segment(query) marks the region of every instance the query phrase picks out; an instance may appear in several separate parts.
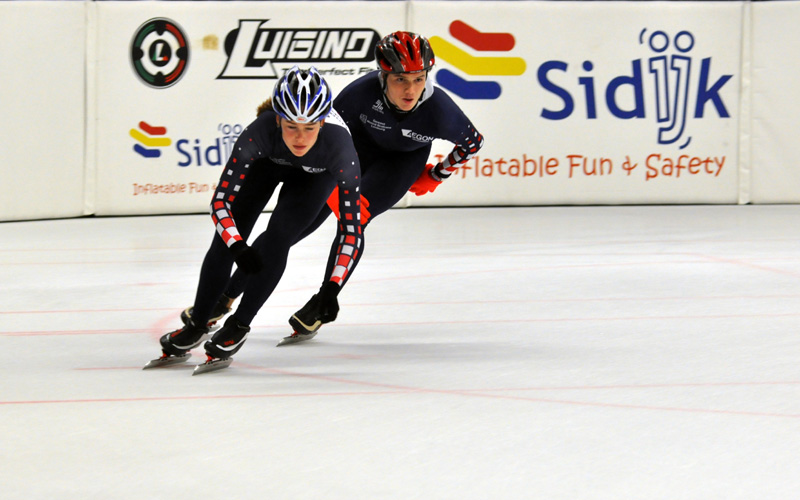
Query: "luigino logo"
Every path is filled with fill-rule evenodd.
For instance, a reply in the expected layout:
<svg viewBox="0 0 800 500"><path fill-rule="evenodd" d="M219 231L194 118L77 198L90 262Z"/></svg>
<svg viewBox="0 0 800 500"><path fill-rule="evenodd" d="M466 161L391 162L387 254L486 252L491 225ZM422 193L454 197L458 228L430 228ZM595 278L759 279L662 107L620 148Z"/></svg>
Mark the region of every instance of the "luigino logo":
<svg viewBox="0 0 800 500"><path fill-rule="evenodd" d="M280 76L274 65L276 63L291 63L314 64L322 62L329 63L349 63L370 61L374 60L373 49L380 38L375 30L367 28L331 28L323 29L301 28L267 28L269 20L240 20L238 27L227 34L224 45L227 56L226 64L217 79L275 79Z"/></svg>
<svg viewBox="0 0 800 500"><path fill-rule="evenodd" d="M134 70L143 83L154 88L165 88L174 85L185 73L189 60L189 48L187 39L180 27L173 21L163 18L153 18L141 25L132 38L130 52L131 62Z"/></svg>

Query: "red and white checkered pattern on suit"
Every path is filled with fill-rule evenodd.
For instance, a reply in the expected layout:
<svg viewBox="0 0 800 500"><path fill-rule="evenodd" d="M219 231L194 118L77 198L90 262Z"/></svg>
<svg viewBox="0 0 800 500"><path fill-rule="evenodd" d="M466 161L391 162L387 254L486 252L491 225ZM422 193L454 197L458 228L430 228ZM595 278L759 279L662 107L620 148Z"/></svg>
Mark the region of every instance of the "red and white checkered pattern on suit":
<svg viewBox="0 0 800 500"><path fill-rule="evenodd" d="M338 257L331 275L330 280L335 282L340 285L349 273L358 255L358 250L362 245L362 228L360 222L360 188L356 188L355 193L359 195L356 202L355 214L348 212L342 214L344 219L339 221L339 228L341 234L339 238ZM344 201L345 206L349 207L351 203ZM345 195L349 194L349 190L344 190ZM353 224L354 218L357 224Z"/></svg>
<svg viewBox="0 0 800 500"><path fill-rule="evenodd" d="M220 187L227 190L232 183L234 191L225 198L225 194L221 191L217 192L216 197L211 206L211 215L217 231L227 246L231 247L235 242L243 239L236 228L231 211L231 203L235 200L236 194L241 190L241 183L246 175L246 170L236 178L232 169L227 169L220 183ZM249 169L250 163L244 165L244 169ZM237 162L237 158L232 158L233 163Z"/></svg>
<svg viewBox="0 0 800 500"><path fill-rule="evenodd" d="M451 152L442 163L445 176L449 176L454 171L462 164L466 162L475 155L482 146L484 140L481 134L477 132L474 128L470 126L470 130L463 136L463 142L459 141Z"/></svg>
<svg viewBox="0 0 800 500"><path fill-rule="evenodd" d="M358 230L359 237L351 234L344 234L340 236L338 252L339 256L330 279L340 285L350 271L358 254L358 249L361 245L361 229L359 225Z"/></svg>

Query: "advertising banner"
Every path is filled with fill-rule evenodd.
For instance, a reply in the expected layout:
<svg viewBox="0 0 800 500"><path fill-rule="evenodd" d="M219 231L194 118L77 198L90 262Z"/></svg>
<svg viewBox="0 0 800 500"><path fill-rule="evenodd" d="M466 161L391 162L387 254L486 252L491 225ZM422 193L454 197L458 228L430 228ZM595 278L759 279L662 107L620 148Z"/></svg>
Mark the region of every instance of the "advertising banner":
<svg viewBox="0 0 800 500"><path fill-rule="evenodd" d="M460 106L485 138L485 147L431 196L406 195L400 206L710 203L797 203L800 199L800 169L795 168L800 101L794 98L800 72L792 60L800 47L800 34L792 22L800 12L800 2L570 2L411 1L407 2L333 1L279 2L0 2L0 35L5 47L0 63L4 116L0 138L0 168L6 185L0 221L85 215L123 215L204 212L237 136L254 119L257 106L267 98L279 74L294 65L318 67L336 92L375 66L371 49L380 36L402 28L419 32L430 39L438 61L429 77ZM449 153L453 145L435 139L431 162Z"/></svg>
<svg viewBox="0 0 800 500"><path fill-rule="evenodd" d="M412 1L409 28L430 37L438 62L432 74L436 84L447 91L485 137L485 148L433 195L412 200L419 205L737 203L740 66L743 4L736 2L469 2ZM451 145L435 143L435 151L441 155L449 153Z"/></svg>
<svg viewBox="0 0 800 500"><path fill-rule="evenodd" d="M0 59L0 99L2 105L2 119L0 123L0 171L3 186L0 207L0 220L17 220L79 216L84 214L84 130L85 122L84 103L85 87L86 5L82 2L0 2L0 41L2 48Z"/></svg>
<svg viewBox="0 0 800 500"><path fill-rule="evenodd" d="M223 167L240 132L256 117L256 108L269 96L278 76L294 65L317 67L336 93L356 77L375 68L373 48L381 35L405 27L406 6L404 2L97 2L97 68L96 72L97 184L96 211L97 215L205 212Z"/></svg>

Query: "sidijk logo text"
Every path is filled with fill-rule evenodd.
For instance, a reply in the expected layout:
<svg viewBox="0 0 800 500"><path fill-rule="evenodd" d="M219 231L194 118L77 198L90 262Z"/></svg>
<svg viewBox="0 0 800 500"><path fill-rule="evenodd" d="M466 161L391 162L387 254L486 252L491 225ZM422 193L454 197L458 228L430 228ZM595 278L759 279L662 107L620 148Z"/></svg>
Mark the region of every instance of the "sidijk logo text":
<svg viewBox="0 0 800 500"><path fill-rule="evenodd" d="M672 37L661 31L656 31L647 36L643 29L640 36L640 44L647 44L654 53L647 61L636 59L631 61L631 74L614 77L604 86L597 84L591 74L595 65L590 61L583 61L582 68L585 74L577 78L577 83L584 89L574 94L580 95L585 105L587 119L596 119L598 115L598 100L603 99L609 112L615 117L623 119L646 118L646 113L644 101L645 71L649 73L655 100L655 118L659 125L658 144L672 144L678 142L684 134L687 118L702 119L710 105L719 118L730 118L729 114L720 92L733 75L712 76L712 57L707 57L700 60L699 76L694 86L690 80L693 59L687 55L694 45L694 36L685 30ZM567 72L569 67L566 62L553 60L541 64L537 72L537 79L543 89L555 95L563 104L557 108L542 108L541 117L551 120L563 120L572 115L575 109L575 97L567 88L554 82L563 78L554 75ZM689 145L690 137L679 142L681 149ZM694 99L694 108L689 106L690 97ZM671 48L677 53L671 54L664 53ZM626 104L620 105L619 95Z"/></svg>

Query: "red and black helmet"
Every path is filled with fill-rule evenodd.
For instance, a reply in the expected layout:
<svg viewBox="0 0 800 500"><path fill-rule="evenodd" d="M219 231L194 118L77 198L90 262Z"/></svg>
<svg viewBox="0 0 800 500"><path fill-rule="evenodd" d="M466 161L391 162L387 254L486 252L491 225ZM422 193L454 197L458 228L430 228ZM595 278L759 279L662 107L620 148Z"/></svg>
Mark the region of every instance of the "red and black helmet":
<svg viewBox="0 0 800 500"><path fill-rule="evenodd" d="M379 70L389 73L409 73L425 71L429 71L435 63L434 53L428 40L424 37L415 33L404 31L397 31L382 38L375 47L374 53Z"/></svg>

